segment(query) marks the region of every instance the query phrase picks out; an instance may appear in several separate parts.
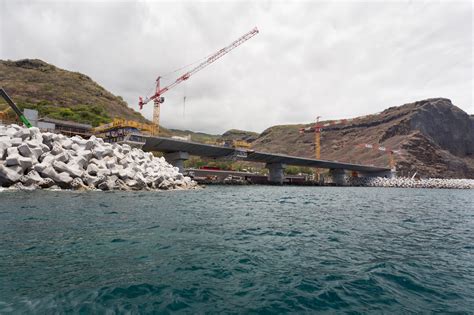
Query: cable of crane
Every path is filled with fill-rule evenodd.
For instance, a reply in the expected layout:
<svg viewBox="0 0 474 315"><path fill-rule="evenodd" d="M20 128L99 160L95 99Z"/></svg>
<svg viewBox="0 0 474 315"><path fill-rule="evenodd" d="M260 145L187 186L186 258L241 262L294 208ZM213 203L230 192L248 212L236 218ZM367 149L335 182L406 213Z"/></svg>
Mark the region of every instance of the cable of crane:
<svg viewBox="0 0 474 315"><path fill-rule="evenodd" d="M203 61L207 59L214 54L209 54L209 55L184 66L172 71L160 76L163 80L169 81L168 76L181 70L188 68L193 65ZM147 92L145 95L149 95L153 93L154 89L153 87L148 94Z"/></svg>
<svg viewBox="0 0 474 315"><path fill-rule="evenodd" d="M185 118L185 112L186 100L186 96L183 96L183 118Z"/></svg>
<svg viewBox="0 0 474 315"><path fill-rule="evenodd" d="M168 76L172 74L190 67L191 66L198 63L203 61L207 59L213 55L215 54L210 54L203 58L201 58L191 63L177 69L167 73L166 74L161 76L162 78L166 78Z"/></svg>

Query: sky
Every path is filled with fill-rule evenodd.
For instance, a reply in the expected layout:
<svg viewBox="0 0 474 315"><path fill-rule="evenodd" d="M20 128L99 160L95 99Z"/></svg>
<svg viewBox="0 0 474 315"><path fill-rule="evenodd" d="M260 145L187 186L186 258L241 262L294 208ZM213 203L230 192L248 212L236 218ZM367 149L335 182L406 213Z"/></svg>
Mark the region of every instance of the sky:
<svg viewBox="0 0 474 315"><path fill-rule="evenodd" d="M433 97L446 97L469 114L474 114L473 51L473 1L172 1L42 1L0 0L0 59L38 58L64 69L84 73L116 95L122 96L131 107L138 110L138 97L152 95L157 75L166 75L161 84L169 84L187 70L173 71L198 61L226 46L256 26L260 33L179 85L164 94L160 123L166 127L213 133L221 133L232 128L261 132L269 126L281 124L309 123L319 116L324 120L356 117L379 112L389 107ZM151 101L141 113L151 120L153 106Z"/></svg>

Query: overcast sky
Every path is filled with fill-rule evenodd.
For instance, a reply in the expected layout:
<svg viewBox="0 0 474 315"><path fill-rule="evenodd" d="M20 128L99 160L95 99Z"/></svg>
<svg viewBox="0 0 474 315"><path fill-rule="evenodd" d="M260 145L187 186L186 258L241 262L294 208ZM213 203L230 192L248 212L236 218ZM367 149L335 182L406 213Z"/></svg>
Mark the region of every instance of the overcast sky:
<svg viewBox="0 0 474 315"><path fill-rule="evenodd" d="M161 124L167 127L217 133L233 128L260 132L271 125L312 122L317 114L326 119L348 118L378 112L388 107L432 97L445 97L470 114L474 114L473 95L473 3L469 1L395 1L389 2L335 1L201 1L38 1L0 0L0 59L38 58L62 68L86 74L113 93L121 96L136 110L138 97L150 94L157 76L175 70L205 57L230 43L257 25L259 34L164 95L167 101L162 105ZM152 102L141 112L151 120ZM170 83L182 72L176 72L168 77ZM187 103L183 109L183 96Z"/></svg>

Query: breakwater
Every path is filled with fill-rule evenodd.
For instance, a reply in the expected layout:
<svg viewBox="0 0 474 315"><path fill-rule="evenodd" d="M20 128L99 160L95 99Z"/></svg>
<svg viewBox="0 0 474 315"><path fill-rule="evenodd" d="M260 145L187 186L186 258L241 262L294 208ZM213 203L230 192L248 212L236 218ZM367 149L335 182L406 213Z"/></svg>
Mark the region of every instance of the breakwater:
<svg viewBox="0 0 474 315"><path fill-rule="evenodd" d="M121 145L105 143L102 139L93 136L89 139L84 139L79 136L67 137L63 135L46 132L42 133L38 128L24 128L17 125L0 126L0 186L31 190L39 188L57 188L90 190L94 189L107 190L150 190L187 189L197 187L195 182L179 173L178 169L166 162L164 158L154 157L152 153L148 153L136 148L132 148L126 144Z"/></svg>
<svg viewBox="0 0 474 315"><path fill-rule="evenodd" d="M444 179L438 178L416 179L401 177L392 178L372 177L367 177L365 178L349 178L347 183L351 186L381 187L417 188L430 188L453 189L474 189L474 179Z"/></svg>

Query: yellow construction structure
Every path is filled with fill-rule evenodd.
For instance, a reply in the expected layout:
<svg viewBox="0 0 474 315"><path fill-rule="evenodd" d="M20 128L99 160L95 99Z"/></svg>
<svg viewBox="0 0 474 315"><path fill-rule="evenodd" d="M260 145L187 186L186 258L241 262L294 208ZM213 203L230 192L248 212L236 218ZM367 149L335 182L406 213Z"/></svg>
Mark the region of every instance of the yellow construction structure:
<svg viewBox="0 0 474 315"><path fill-rule="evenodd" d="M122 119L118 118L114 118L111 123L101 125L93 129L94 134L99 134L105 132L116 129L124 129L128 128L137 130L144 134L148 134L152 135L155 134L155 124L150 124L140 123L135 121Z"/></svg>
<svg viewBox="0 0 474 315"><path fill-rule="evenodd" d="M233 147L236 148L250 149L251 148L251 144L248 142L244 140L233 140Z"/></svg>
<svg viewBox="0 0 474 315"><path fill-rule="evenodd" d="M396 170L396 164L395 160L394 153L395 152L391 151L389 153L389 165L391 170L394 171Z"/></svg>
<svg viewBox="0 0 474 315"><path fill-rule="evenodd" d="M320 158L321 153L320 146L320 140L321 132L319 124L319 118L321 118L321 116L317 116L316 120L315 131L315 158L319 160Z"/></svg>
<svg viewBox="0 0 474 315"><path fill-rule="evenodd" d="M142 123L130 120L115 118L111 123L105 124L97 127L93 129L93 133L98 137L103 138L105 142L111 143L128 144L134 147L142 147L145 143L144 135L151 135L155 134L155 125Z"/></svg>
<svg viewBox="0 0 474 315"><path fill-rule="evenodd" d="M315 132L315 157L318 161L320 159L321 153L320 141L321 139L321 127L319 124L319 120L321 117L322 116L318 116L316 117ZM320 181L320 169L318 168L316 168L316 175L317 181Z"/></svg>

